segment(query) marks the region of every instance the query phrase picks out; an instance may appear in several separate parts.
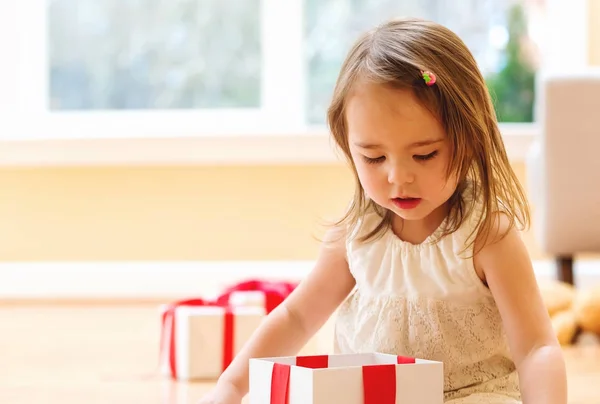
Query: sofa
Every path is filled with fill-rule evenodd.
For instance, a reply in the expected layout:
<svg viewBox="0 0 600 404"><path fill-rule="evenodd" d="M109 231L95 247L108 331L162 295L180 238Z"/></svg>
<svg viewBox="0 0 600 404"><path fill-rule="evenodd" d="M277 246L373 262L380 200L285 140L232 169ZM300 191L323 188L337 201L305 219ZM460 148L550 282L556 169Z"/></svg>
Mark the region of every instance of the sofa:
<svg viewBox="0 0 600 404"><path fill-rule="evenodd" d="M542 73L537 79L536 106L535 116L540 128L539 136L534 142L527 159L528 189L533 207L532 230L537 241L545 253L555 258L557 266L557 276L560 281L574 284L573 264L577 255L584 253L600 253L600 68L589 68L588 70L569 73Z"/></svg>

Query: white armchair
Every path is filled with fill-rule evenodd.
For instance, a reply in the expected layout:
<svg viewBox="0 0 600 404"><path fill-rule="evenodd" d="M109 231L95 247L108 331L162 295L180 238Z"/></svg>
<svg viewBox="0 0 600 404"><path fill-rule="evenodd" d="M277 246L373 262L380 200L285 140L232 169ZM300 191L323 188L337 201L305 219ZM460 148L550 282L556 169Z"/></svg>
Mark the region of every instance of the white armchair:
<svg viewBox="0 0 600 404"><path fill-rule="evenodd" d="M581 253L600 252L600 69L591 69L586 71L569 74L544 75L538 82L536 115L541 127L541 135L532 148L527 161L529 192L534 211L532 227L536 238L545 252L557 258L558 279L573 284L573 263L575 255Z"/></svg>

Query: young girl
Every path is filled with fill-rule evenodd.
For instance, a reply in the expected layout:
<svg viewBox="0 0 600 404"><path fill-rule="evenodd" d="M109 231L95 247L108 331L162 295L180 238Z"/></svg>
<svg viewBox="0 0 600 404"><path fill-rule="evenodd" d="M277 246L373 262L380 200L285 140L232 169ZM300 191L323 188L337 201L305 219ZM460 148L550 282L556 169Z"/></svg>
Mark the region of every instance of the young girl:
<svg viewBox="0 0 600 404"><path fill-rule="evenodd" d="M248 359L254 357L295 355L336 309L335 346L338 353L381 352L443 361L445 374L445 400L454 404L567 403L565 367L562 354L538 290L531 263L517 228L528 226L529 214L525 195L509 163L484 79L467 47L453 32L435 23L416 19L390 20L359 38L343 64L327 116L333 137L349 161L356 178L356 193L344 218L329 231L313 271L289 297L266 320L201 404L239 404L248 390Z"/></svg>

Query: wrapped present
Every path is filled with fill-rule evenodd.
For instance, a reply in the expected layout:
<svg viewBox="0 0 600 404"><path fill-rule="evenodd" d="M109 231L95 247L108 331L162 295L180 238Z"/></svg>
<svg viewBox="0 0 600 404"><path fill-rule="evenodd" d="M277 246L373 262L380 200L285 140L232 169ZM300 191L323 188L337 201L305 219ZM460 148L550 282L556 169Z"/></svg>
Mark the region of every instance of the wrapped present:
<svg viewBox="0 0 600 404"><path fill-rule="evenodd" d="M160 354L161 374L180 380L216 379L229 365L235 356L252 335L267 314L276 308L294 288L294 284L287 283L252 281L247 281L228 288L225 292L213 300L198 298L178 301L162 307Z"/></svg>
<svg viewBox="0 0 600 404"><path fill-rule="evenodd" d="M444 399L444 385L443 364L439 362L379 353L363 353L359 354L347 354L264 358L254 358L250 359L249 392L250 404L328 404L333 403L356 404L398 404L403 403L442 404Z"/></svg>
<svg viewBox="0 0 600 404"><path fill-rule="evenodd" d="M179 380L216 379L227 367L239 351L252 335L266 315L265 308L255 307L222 307L214 305L195 305L183 304L174 308L171 315L167 315L163 324L164 333L163 344L169 344L163 347L161 360L163 373Z"/></svg>

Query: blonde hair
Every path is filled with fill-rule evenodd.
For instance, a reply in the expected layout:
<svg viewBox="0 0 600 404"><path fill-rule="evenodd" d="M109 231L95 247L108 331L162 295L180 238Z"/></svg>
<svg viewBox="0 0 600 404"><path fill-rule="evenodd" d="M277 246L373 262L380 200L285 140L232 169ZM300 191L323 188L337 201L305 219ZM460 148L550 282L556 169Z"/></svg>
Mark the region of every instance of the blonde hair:
<svg viewBox="0 0 600 404"><path fill-rule="evenodd" d="M391 20L361 35L349 52L342 66L328 111L328 122L333 138L351 165L356 184L354 197L346 213L335 225L354 226L367 211L377 211L382 219L378 226L361 239L368 240L381 234L390 227L393 214L367 198L361 184L350 152L345 114L346 101L358 79L396 88L411 89L419 101L439 118L445 130L452 151L447 174L458 176L458 188L449 201L450 209L442 236L456 231L473 210L477 201L481 204L479 217L475 231L486 238L494 227L493 214L499 211L507 215L511 228L518 222L523 227L529 226L530 214L526 196L510 164L499 129L495 111L485 82L474 58L462 40L449 29L431 21L410 18ZM423 79L422 71L431 71L436 77L435 85L428 86ZM468 188L471 195L468 199L465 194Z"/></svg>

